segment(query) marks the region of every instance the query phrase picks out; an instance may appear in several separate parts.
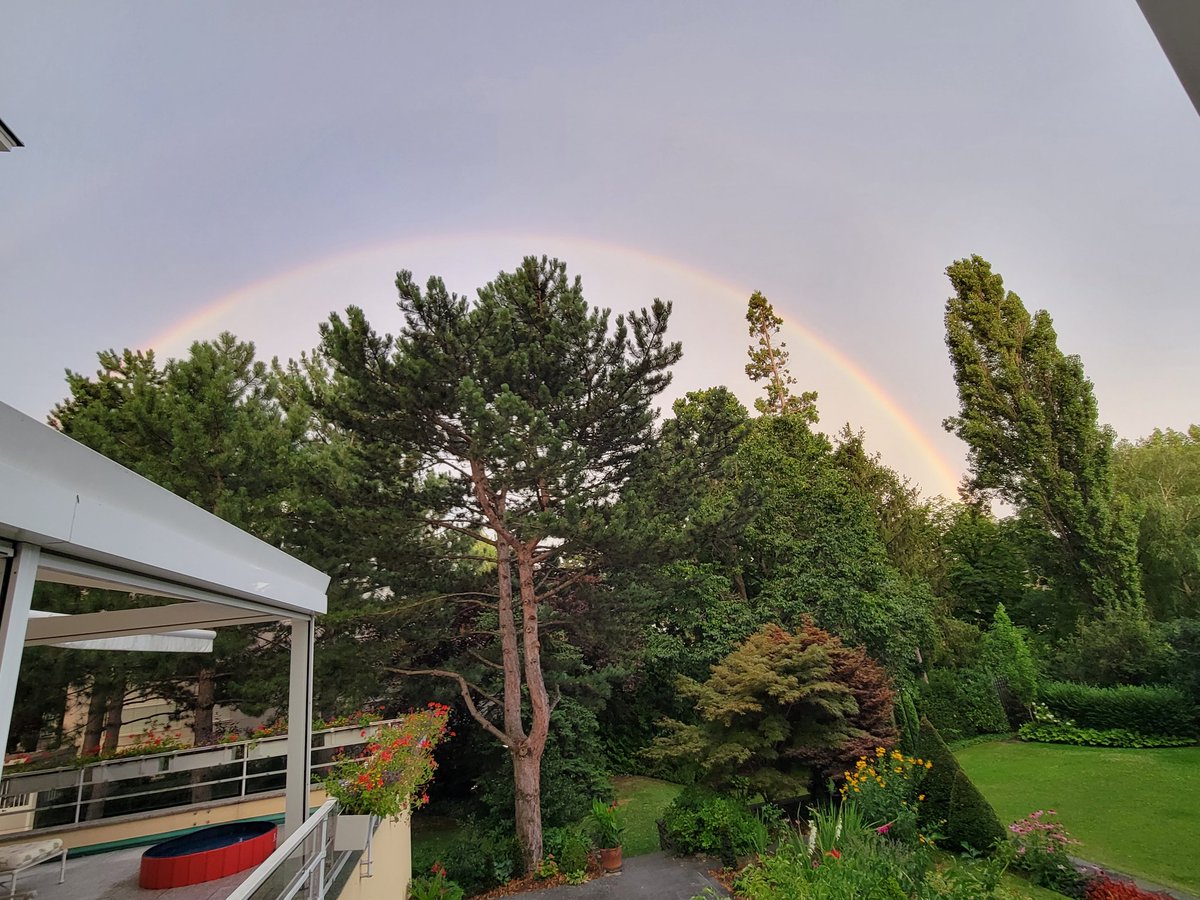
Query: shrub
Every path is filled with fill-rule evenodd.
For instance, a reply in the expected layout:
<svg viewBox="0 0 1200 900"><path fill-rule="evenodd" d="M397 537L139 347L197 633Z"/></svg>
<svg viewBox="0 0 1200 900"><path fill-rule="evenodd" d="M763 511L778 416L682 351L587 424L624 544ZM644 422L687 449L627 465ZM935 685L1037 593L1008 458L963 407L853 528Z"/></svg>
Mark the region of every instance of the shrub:
<svg viewBox="0 0 1200 900"><path fill-rule="evenodd" d="M1029 709L1035 698L1037 686L1037 676L1035 664L1022 632L1013 623L1000 603L996 608L991 628L984 635L981 642L980 666L990 677L1011 725L1015 726L1029 719Z"/></svg>
<svg viewBox="0 0 1200 900"><path fill-rule="evenodd" d="M1040 701L1055 715L1083 728L1106 729L1125 729L1147 735L1188 737L1196 735L1196 709L1178 688L1167 686L1137 686L1099 687L1068 682L1048 682L1041 686Z"/></svg>
<svg viewBox="0 0 1200 900"><path fill-rule="evenodd" d="M949 670L935 669L929 673L929 683L923 686L922 708L933 724L949 740L959 740L982 734L997 734L1009 731L1008 717L1000 701L993 679L982 669Z"/></svg>
<svg viewBox="0 0 1200 900"><path fill-rule="evenodd" d="M1071 838L1053 810L1039 810L1009 825L1016 847L1013 864L1028 873L1031 881L1036 885L1049 888L1070 897L1082 898L1087 880L1069 859L1069 848L1079 842Z"/></svg>
<svg viewBox="0 0 1200 900"><path fill-rule="evenodd" d="M900 748L906 755L916 756L919 737L920 721L912 694L909 689L904 689L899 692L899 698L895 706L895 715L900 737Z"/></svg>
<svg viewBox="0 0 1200 900"><path fill-rule="evenodd" d="M926 800L919 808L918 826L929 832L939 832L941 843L951 848L972 848L979 851L987 851L1005 839L1005 832L992 808L967 777L933 725L926 719L922 719L920 750L923 758L932 764L922 785Z"/></svg>
<svg viewBox="0 0 1200 900"><path fill-rule="evenodd" d="M557 856L560 869L569 879L586 873L591 844L586 835L577 829L566 829Z"/></svg>
<svg viewBox="0 0 1200 900"><path fill-rule="evenodd" d="M463 900L465 893L462 887L446 877L446 870L435 862L431 875L413 878L410 884L408 900Z"/></svg>
<svg viewBox="0 0 1200 900"><path fill-rule="evenodd" d="M444 850L440 861L448 877L454 880L470 895L483 892L509 881L522 870L523 861L520 846L510 827L486 832L472 825Z"/></svg>
<svg viewBox="0 0 1200 900"><path fill-rule="evenodd" d="M1166 675L1169 681L1183 692L1193 704L1200 704L1200 618L1180 618L1164 627L1166 642L1172 650L1166 665Z"/></svg>
<svg viewBox="0 0 1200 900"><path fill-rule="evenodd" d="M1194 738L1151 735L1145 735L1125 729L1101 729L1083 728L1061 722L1031 722L1021 727L1018 733L1022 740L1033 742L1065 744L1083 746L1126 748L1147 748L1187 746L1197 743Z"/></svg>
<svg viewBox="0 0 1200 900"><path fill-rule="evenodd" d="M1138 610L1119 609L1103 613L1094 620L1080 623L1076 633L1060 653L1056 667L1061 676L1072 680L1102 685L1145 684L1156 680L1169 663L1171 648L1151 628L1143 613Z"/></svg>
<svg viewBox="0 0 1200 900"><path fill-rule="evenodd" d="M1101 876L1088 882L1084 894L1085 900L1167 900L1170 895L1162 893L1144 891L1137 887L1133 882L1114 879L1108 876Z"/></svg>
<svg viewBox="0 0 1200 900"><path fill-rule="evenodd" d="M732 866L737 864L738 859L761 851L769 839L768 830L762 821L755 816L741 800L696 787L686 788L664 812L660 833L664 850L680 855L702 854L719 856L723 864Z"/></svg>

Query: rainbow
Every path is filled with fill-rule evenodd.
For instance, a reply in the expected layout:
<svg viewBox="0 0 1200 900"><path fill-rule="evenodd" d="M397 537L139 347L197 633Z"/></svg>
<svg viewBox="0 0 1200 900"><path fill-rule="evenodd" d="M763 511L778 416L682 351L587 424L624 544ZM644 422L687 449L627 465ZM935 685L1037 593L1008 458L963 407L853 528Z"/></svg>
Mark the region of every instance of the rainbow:
<svg viewBox="0 0 1200 900"><path fill-rule="evenodd" d="M173 323L142 344L159 351L182 352L190 341L207 337L220 327L221 320L233 311L255 304L265 295L308 281L331 269L352 263L357 259L385 252L400 261L417 255L415 251L455 247L472 242L519 241L525 247L574 247L633 260L721 292L740 308L752 291L710 272L669 257L651 254L639 249L585 237L474 233L444 236L385 241L334 254L240 287ZM942 482L936 488L949 497L955 495L959 475L906 410L862 366L832 343L792 316L780 313L787 331L798 336L816 348L852 380L897 427ZM571 256L562 252L561 257L570 260Z"/></svg>

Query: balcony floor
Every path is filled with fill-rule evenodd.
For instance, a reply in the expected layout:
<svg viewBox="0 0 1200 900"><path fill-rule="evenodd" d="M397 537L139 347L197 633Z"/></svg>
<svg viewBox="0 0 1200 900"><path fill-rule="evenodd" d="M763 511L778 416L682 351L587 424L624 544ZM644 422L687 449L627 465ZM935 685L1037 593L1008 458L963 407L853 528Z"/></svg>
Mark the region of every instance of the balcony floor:
<svg viewBox="0 0 1200 900"><path fill-rule="evenodd" d="M17 880L18 896L27 891L36 890L38 900L224 900L254 869L249 869L219 880L167 890L142 889L138 885L140 858L147 847L135 847L117 851L68 859L65 883L58 885L59 861L53 861L22 873ZM8 879L3 879L0 896L7 897Z"/></svg>

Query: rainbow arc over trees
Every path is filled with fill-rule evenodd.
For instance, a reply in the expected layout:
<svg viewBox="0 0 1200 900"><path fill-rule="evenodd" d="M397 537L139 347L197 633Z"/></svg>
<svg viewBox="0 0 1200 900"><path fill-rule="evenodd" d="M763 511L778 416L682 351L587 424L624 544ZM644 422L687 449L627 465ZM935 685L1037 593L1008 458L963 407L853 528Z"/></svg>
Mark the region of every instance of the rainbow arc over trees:
<svg viewBox="0 0 1200 900"><path fill-rule="evenodd" d="M737 308L743 309L753 289L738 285L716 274L668 256L656 255L639 249L586 237L476 233L384 241L348 250L297 266L245 285L202 306L144 341L144 345L161 352L180 353L193 340L206 339L228 326L222 322L235 312L264 302L264 298L286 293L290 286L300 287L329 273L369 259L386 255L393 268L413 268L420 278L443 273L436 268L420 272L422 252L444 253L448 248L497 243L530 248L502 258L501 263L513 264L520 256L542 249L567 261L573 272L582 272L587 289L588 270L574 262L571 250L595 253L665 272L718 293ZM893 423L941 481L929 487L949 497L955 496L959 479L957 472L907 411L859 362L775 304L776 311L783 319L786 336L798 337L848 377ZM455 286L447 273L448 289L476 288L495 275L496 269L479 275L479 280ZM359 301L343 298L336 291L329 295L329 312ZM390 272L380 280L380 288L391 296Z"/></svg>

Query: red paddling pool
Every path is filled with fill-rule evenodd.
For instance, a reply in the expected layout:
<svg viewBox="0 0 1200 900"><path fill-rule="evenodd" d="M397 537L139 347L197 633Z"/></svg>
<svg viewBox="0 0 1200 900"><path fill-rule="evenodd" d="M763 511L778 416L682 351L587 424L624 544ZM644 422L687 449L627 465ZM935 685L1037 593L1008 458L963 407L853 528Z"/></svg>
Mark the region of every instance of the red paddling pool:
<svg viewBox="0 0 1200 900"><path fill-rule="evenodd" d="M219 879L257 865L270 856L276 847L277 826L270 822L257 821L215 825L154 845L142 855L139 882L140 888L159 889L179 887Z"/></svg>

